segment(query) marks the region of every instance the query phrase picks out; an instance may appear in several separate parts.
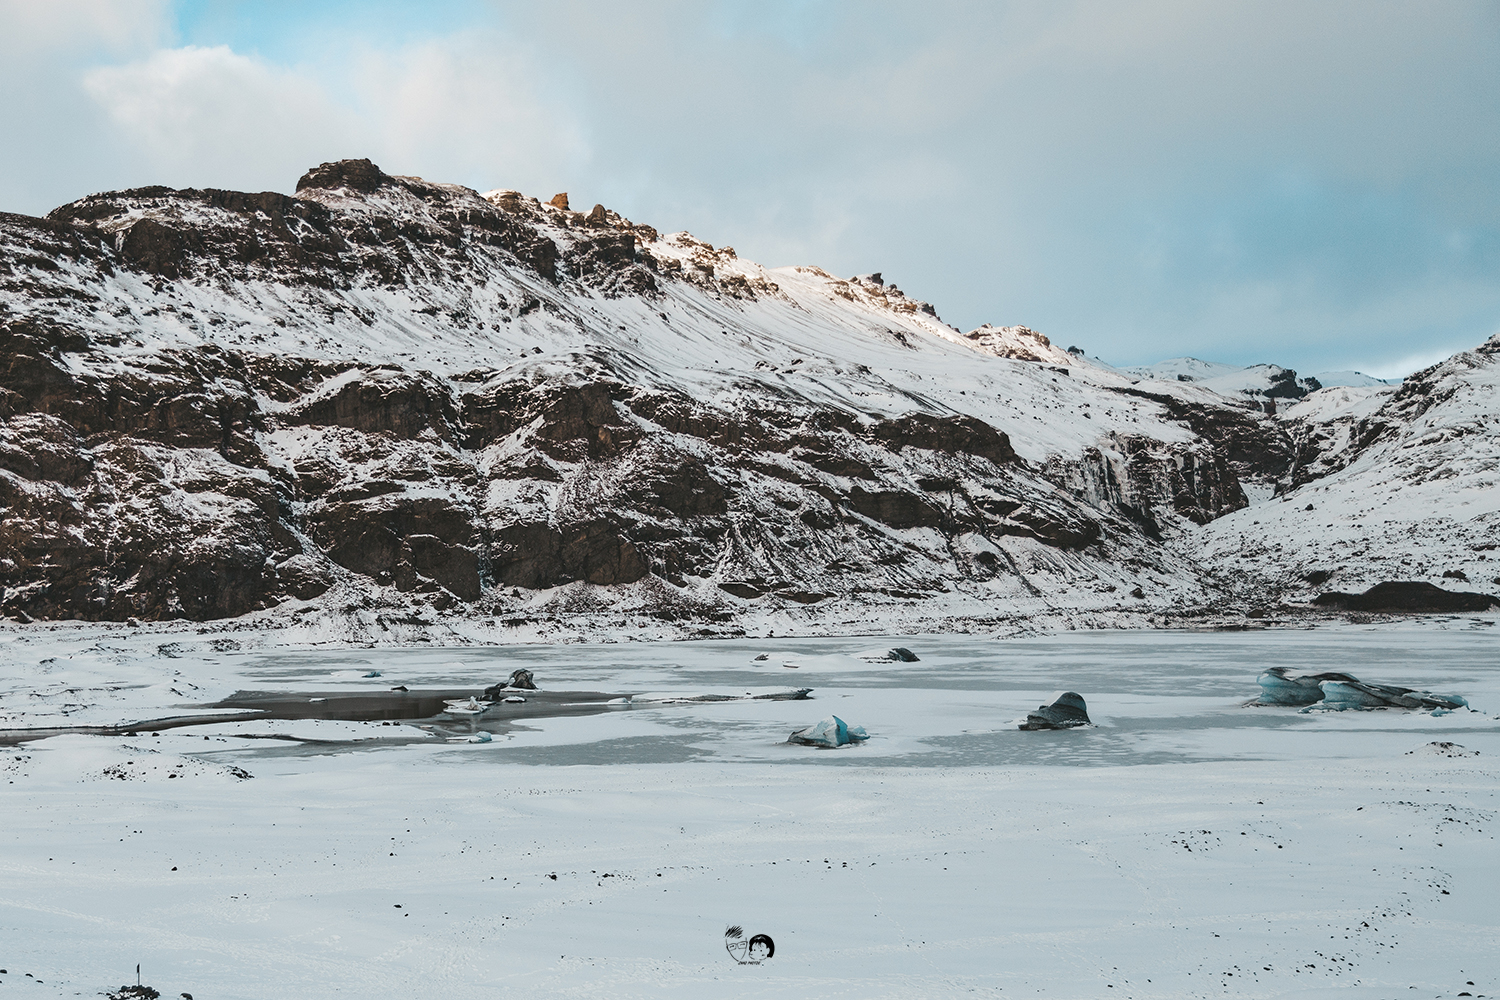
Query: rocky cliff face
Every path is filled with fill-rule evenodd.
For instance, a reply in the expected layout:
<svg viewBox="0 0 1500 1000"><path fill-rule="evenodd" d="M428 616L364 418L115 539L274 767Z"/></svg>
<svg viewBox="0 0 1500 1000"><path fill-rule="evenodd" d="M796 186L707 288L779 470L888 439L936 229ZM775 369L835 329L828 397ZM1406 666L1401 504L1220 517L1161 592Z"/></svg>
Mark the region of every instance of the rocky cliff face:
<svg viewBox="0 0 1500 1000"><path fill-rule="evenodd" d="M1125 376L1076 362L1025 328L985 328L965 336L875 274L843 281L812 267L768 270L684 234L662 235L600 206L585 214L506 191L488 193L385 174L367 161L341 161L309 171L293 196L152 188L86 197L41 219L0 216L0 610L22 617L209 618L328 604L497 616L641 614L709 625L777 615L878 614L881 606L979 618L1004 611L1162 607L1210 603L1220 591L1173 539L1247 503L1240 476L1283 474L1293 451L1282 424L1204 393L1144 391Z"/></svg>

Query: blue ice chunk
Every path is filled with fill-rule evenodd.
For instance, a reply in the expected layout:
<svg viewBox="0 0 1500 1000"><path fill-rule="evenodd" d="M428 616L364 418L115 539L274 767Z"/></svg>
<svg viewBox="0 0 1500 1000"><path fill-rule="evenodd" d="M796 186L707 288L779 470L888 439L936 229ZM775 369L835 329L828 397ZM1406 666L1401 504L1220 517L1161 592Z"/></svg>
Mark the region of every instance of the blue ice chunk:
<svg viewBox="0 0 1500 1000"><path fill-rule="evenodd" d="M1325 695L1319 686L1323 681L1355 682L1356 678L1345 673L1329 672L1291 676L1286 667L1276 666L1269 668L1256 679L1262 690L1259 703L1263 705L1310 705L1321 701Z"/></svg>
<svg viewBox="0 0 1500 1000"><path fill-rule="evenodd" d="M837 716L829 716L814 725L792 733L787 740L791 743L829 748L835 748L866 740L868 735L862 726L850 726Z"/></svg>

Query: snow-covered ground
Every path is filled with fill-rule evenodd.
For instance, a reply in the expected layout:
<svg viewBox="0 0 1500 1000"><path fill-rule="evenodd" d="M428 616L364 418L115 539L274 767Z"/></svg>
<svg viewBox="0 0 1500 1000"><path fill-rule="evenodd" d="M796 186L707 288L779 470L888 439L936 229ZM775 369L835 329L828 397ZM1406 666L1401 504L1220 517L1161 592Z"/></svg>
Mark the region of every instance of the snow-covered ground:
<svg viewBox="0 0 1500 1000"><path fill-rule="evenodd" d="M615 707L598 714L493 725L490 743L455 743L412 727L338 722L231 722L118 739L68 734L0 750L0 989L17 996L90 996L132 980L134 964L163 995L226 998L369 996L907 997L965 995L1086 997L1495 995L1500 985L1500 912L1493 903L1500 815L1500 666L1494 658L1496 615L1248 632L1098 632L1022 638L963 635L470 648L314 650L185 642L155 653L150 638L101 626L14 630L0 646L4 728L172 716L238 689L317 691L485 685L524 665L544 688L697 693L812 686L814 700ZM1271 663L1466 695L1475 711L1334 713L1242 707ZM1060 688L1083 693L1096 726L1069 732L1018 732L1015 722ZM831 752L785 745L786 733L833 713L871 732L869 743ZM739 965L724 946L728 926L775 939L775 954L761 965ZM920 654L917 664L869 659L897 644ZM1462 745L1452 756L1429 751L1434 740Z"/></svg>

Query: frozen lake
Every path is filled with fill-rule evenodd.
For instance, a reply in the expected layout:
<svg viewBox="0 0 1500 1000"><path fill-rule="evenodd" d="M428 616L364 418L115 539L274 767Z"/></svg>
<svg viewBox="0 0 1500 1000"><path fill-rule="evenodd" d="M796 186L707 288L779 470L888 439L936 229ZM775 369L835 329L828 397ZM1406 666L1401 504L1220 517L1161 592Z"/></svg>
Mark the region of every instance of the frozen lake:
<svg viewBox="0 0 1500 1000"><path fill-rule="evenodd" d="M740 702L619 708L604 714L508 724L480 721L497 738L475 762L612 765L703 760L889 767L1128 765L1191 761L1360 757L1407 747L1413 735L1489 738L1500 706L1500 638L1485 623L1450 631L1328 630L1233 632L1093 632L1043 638L1001 640L967 636L763 640L426 650L369 650L248 655L236 673L258 689L311 690L411 687L482 688L523 667L532 670L542 688L637 693L741 692L781 686L813 688L812 702ZM1299 672L1344 671L1369 680L1462 695L1491 713L1438 718L1406 712L1302 713L1295 709L1243 707L1260 693L1254 678L1267 666L1278 664ZM1063 688L1084 694L1095 727L1070 733L1020 732L1015 722ZM784 744L787 733L830 713L867 728L873 739L845 752L818 754ZM861 658L898 645L912 648L921 658L918 663L874 662ZM467 722L445 727L456 735L471 731ZM296 748L277 747L256 754L296 753ZM360 676L379 669L378 681Z"/></svg>
<svg viewBox="0 0 1500 1000"><path fill-rule="evenodd" d="M453 719L428 732L408 725L259 719L120 737L67 735L0 749L0 991L22 996L89 996L131 980L136 962L163 995L226 998L443 995L574 997L1252 996L1425 997L1500 995L1500 848L1500 667L1493 615L1388 626L1242 632L1112 632L1015 639L951 636L490 648L221 651L206 640L179 640L163 655L158 637L98 628L0 635L0 706L8 727L111 722L171 715L242 690L305 692L484 687L526 666L543 689L687 695L810 686L812 700L613 706L587 715L478 722L491 742L459 742L471 725ZM1246 707L1263 667L1275 664L1463 695L1475 709L1442 716L1400 711L1333 713ZM1019 732L1016 721L1063 688L1083 693L1096 726L1068 732ZM786 745L786 734L831 713L868 729L868 743L832 752ZM723 936L732 924L773 938L776 953L759 965L739 964ZM860 656L901 645L922 657L918 663L870 662ZM1462 745L1462 757L1429 752L1434 740Z"/></svg>

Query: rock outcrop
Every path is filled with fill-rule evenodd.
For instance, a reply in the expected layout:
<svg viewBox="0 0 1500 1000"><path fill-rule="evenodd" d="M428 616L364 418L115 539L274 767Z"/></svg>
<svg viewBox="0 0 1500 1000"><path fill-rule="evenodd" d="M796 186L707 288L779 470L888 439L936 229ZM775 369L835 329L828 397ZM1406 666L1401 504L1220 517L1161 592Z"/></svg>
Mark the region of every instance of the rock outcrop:
<svg viewBox="0 0 1500 1000"><path fill-rule="evenodd" d="M1500 598L1484 593L1446 590L1429 583L1417 581L1391 581L1379 584L1360 594L1330 592L1319 595L1314 603L1320 606L1345 610L1399 612L1481 612L1500 605Z"/></svg>

